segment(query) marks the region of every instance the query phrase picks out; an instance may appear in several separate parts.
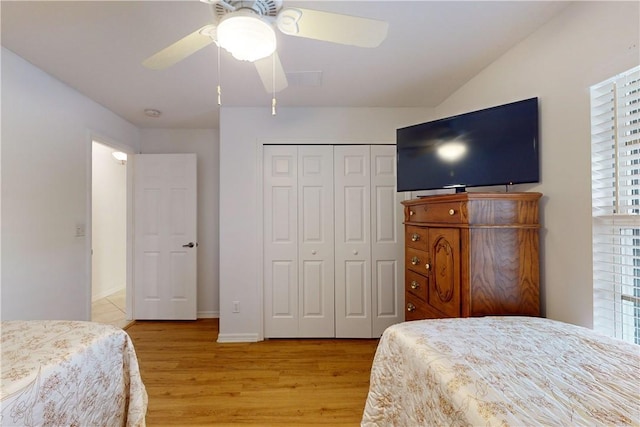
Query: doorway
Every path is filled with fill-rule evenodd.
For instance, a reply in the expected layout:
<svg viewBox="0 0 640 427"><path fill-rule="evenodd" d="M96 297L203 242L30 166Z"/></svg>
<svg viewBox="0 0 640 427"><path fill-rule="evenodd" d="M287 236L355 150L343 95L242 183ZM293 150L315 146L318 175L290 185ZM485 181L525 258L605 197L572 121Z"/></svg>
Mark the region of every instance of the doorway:
<svg viewBox="0 0 640 427"><path fill-rule="evenodd" d="M91 321L106 323L123 328L129 325L131 316L127 316L127 206L128 202L127 167L128 162L127 155L117 147L93 140L91 148L91 296Z"/></svg>

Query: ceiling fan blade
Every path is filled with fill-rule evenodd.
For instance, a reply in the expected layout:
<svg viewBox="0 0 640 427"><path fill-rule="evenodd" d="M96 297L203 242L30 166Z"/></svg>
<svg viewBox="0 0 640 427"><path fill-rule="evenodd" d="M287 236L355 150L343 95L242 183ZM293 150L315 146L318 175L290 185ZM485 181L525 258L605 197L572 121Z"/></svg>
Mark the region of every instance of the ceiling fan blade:
<svg viewBox="0 0 640 427"><path fill-rule="evenodd" d="M266 91L270 93L274 91L278 92L284 89L288 86L287 78L276 50L271 56L258 60L254 62L255 66L264 86Z"/></svg>
<svg viewBox="0 0 640 427"><path fill-rule="evenodd" d="M142 64L148 68L158 70L166 68L178 62L192 54L214 42L214 39L209 36L209 34L215 35L215 25L206 25L158 52L145 60Z"/></svg>
<svg viewBox="0 0 640 427"><path fill-rule="evenodd" d="M350 45L371 48L379 46L386 39L388 28L388 23L384 21L302 8L285 8L278 13L277 22L278 27L284 34Z"/></svg>

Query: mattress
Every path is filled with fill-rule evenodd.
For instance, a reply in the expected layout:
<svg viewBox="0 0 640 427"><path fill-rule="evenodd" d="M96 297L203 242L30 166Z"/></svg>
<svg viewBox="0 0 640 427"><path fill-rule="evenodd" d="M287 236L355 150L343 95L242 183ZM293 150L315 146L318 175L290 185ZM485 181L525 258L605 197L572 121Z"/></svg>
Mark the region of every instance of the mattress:
<svg viewBox="0 0 640 427"><path fill-rule="evenodd" d="M482 318L444 319L407 322L389 327L381 337L372 366L370 386L361 425L366 426L512 426L640 425L640 346L600 335L589 329L541 318L515 317L486 317Z"/></svg>
<svg viewBox="0 0 640 427"><path fill-rule="evenodd" d="M141 378L135 351L129 336L121 329L108 325L89 322L71 321L3 321L1 325L1 340L2 360L1 375L0 426L144 426L147 406L147 394Z"/></svg>

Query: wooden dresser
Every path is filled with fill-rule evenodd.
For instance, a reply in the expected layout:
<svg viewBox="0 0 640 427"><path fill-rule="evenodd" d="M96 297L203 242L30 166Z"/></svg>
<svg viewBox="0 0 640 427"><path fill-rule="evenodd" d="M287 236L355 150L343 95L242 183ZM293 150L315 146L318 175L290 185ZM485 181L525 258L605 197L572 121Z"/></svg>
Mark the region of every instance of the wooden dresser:
<svg viewBox="0 0 640 427"><path fill-rule="evenodd" d="M540 312L539 291L539 235L538 204L541 194L532 192L520 193L476 193L470 192L426 197L402 202L404 206L405 241L405 319L410 320L431 318L481 316L488 315L525 315L538 316Z"/></svg>

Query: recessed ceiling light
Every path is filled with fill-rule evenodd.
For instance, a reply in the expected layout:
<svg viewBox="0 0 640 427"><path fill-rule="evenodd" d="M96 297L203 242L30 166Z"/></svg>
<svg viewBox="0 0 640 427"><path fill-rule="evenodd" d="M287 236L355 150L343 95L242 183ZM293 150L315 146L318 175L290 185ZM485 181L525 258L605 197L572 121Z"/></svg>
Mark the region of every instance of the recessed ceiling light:
<svg viewBox="0 0 640 427"><path fill-rule="evenodd" d="M144 112L148 117L157 118L161 116L161 111L154 109L145 109Z"/></svg>

